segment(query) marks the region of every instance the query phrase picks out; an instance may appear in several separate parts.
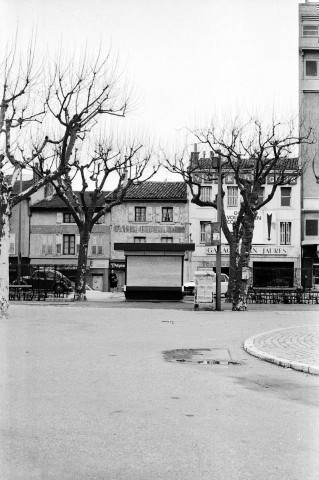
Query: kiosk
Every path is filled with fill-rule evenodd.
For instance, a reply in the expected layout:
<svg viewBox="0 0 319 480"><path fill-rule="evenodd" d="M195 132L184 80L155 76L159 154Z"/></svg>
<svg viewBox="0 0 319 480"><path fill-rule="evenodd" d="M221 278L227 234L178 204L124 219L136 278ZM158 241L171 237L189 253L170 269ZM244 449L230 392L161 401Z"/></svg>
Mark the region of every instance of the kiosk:
<svg viewBox="0 0 319 480"><path fill-rule="evenodd" d="M125 284L124 289L126 300L183 300L183 271L185 251L195 251L195 244L185 243L114 243L114 249L124 251L125 259Z"/></svg>

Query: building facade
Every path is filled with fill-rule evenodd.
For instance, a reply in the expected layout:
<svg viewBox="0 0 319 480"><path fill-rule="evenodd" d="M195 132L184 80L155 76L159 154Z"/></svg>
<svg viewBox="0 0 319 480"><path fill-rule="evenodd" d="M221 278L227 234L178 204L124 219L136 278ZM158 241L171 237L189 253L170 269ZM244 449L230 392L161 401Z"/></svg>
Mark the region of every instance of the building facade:
<svg viewBox="0 0 319 480"><path fill-rule="evenodd" d="M87 282L94 290L106 291L110 290L109 277L112 270L116 274L118 282L117 289L121 291L125 283L125 261L124 252L114 250L114 243L128 242L137 243L183 243L188 240L188 210L186 185L181 182L147 182L134 185L127 192L122 204L114 207L110 212L103 216L93 228L88 248ZM49 189L40 189L27 203L28 215L23 216L27 224L23 231L28 249L27 253L30 265L34 268L41 265L58 269L71 280L75 279L80 238L76 223L62 200ZM13 236L16 229L12 228ZM188 261L187 255L184 263ZM13 222L14 228L17 222Z"/></svg>
<svg viewBox="0 0 319 480"><path fill-rule="evenodd" d="M253 286L266 286L277 278L284 279L291 287L300 285L301 266L300 249L300 178L288 185L277 188L275 195L271 201L259 210L256 218L251 255L251 265L253 276ZM210 222L217 222L217 211L212 207L201 207L190 202L191 195L189 191L189 208L190 240L196 244L195 252L191 254L189 273L189 281L193 278L195 272L204 269L216 269L216 247L206 245L205 225ZM223 186L225 192L224 205L227 220L230 230L237 217L240 204L240 195L233 172L229 171L225 175ZM197 181L200 181L202 190L201 195L202 200L214 200L217 193L217 180L212 180L205 172L205 166L210 159L204 157L198 161L199 169L197 173ZM229 247L223 233L221 238L222 264L222 272L229 275ZM261 190L260 194L264 199L269 194L274 182L274 175L270 174L267 178L267 182Z"/></svg>
<svg viewBox="0 0 319 480"><path fill-rule="evenodd" d="M187 187L183 182L156 182L150 181L140 184L134 185L127 191L123 203L113 208L110 215L111 231L111 250L110 269L114 270L118 278L119 285L125 285L125 261L124 252L113 249L115 243L186 243L189 237L188 218ZM188 264L188 256L186 253L185 259L186 269Z"/></svg>
<svg viewBox="0 0 319 480"><path fill-rule="evenodd" d="M38 197L30 204L30 265L44 265L54 267L61 269L66 276L74 281L77 265L77 261L80 239L78 228L71 214L68 210L63 201L57 196L47 196L38 202ZM98 224L94 225L90 239L88 250L87 277L87 284L96 290L104 291L108 291L108 279L110 252L110 231L109 216L102 216Z"/></svg>
<svg viewBox="0 0 319 480"><path fill-rule="evenodd" d="M312 145L302 146L300 151L301 161L309 163L302 178L301 207L301 238L302 260L302 281L304 286L310 288L319 288L319 185L316 181L311 164L313 159L319 165L319 44L319 3L311 3L307 2L299 5L299 84L300 118L301 127L307 131L310 126L314 129L315 141Z"/></svg>

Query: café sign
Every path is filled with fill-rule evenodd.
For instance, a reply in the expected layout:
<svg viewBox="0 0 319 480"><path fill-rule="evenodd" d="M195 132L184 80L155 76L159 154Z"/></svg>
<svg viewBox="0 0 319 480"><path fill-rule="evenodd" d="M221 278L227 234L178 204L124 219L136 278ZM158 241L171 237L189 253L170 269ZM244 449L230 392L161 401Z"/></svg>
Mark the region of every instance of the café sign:
<svg viewBox="0 0 319 480"><path fill-rule="evenodd" d="M251 253L251 255L259 255L280 256L284 256L288 255L288 248L286 247L260 246L252 246ZM209 255L216 255L217 249L215 246L211 246L206 248L206 254ZM225 255L229 254L229 246L227 245L222 245L221 248L221 253Z"/></svg>

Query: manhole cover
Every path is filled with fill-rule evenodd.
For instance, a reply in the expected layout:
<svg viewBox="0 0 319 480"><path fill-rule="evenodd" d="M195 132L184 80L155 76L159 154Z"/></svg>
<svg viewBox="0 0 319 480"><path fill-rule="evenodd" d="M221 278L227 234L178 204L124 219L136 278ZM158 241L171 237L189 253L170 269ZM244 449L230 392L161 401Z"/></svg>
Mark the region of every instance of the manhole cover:
<svg viewBox="0 0 319 480"><path fill-rule="evenodd" d="M179 349L167 351L163 352L164 359L169 362L175 362L199 364L207 365L228 365L230 364L235 365L240 363L235 361L234 361L231 356L229 349L223 348L202 349Z"/></svg>

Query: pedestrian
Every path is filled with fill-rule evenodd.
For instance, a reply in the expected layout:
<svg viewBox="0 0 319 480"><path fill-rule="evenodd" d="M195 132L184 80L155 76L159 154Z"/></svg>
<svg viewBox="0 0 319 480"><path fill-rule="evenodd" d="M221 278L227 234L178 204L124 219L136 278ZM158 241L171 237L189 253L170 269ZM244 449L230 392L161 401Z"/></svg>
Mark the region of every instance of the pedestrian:
<svg viewBox="0 0 319 480"><path fill-rule="evenodd" d="M117 289L117 287L118 281L117 276L113 270L112 270L109 276L109 281L110 291L113 292Z"/></svg>

